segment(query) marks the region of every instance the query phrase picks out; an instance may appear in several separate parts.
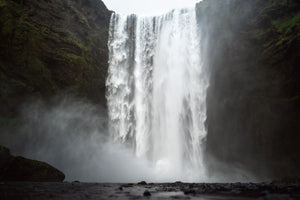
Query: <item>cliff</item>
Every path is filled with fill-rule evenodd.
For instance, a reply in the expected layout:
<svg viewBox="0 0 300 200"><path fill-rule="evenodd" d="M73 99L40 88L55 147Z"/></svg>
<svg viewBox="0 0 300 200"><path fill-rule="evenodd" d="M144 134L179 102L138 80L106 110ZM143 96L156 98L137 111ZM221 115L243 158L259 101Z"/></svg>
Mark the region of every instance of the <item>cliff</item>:
<svg viewBox="0 0 300 200"><path fill-rule="evenodd" d="M241 166L259 177L300 176L300 151L299 147L300 139L300 72L299 68L300 48L299 44L300 36L300 2L296 0L275 0L271 1L249 0L206 0L197 4L198 17L201 22L207 25L207 33L209 47L207 51L210 80L207 101L207 153L211 172L222 169L214 160L218 160L230 166Z"/></svg>
<svg viewBox="0 0 300 200"><path fill-rule="evenodd" d="M108 64L107 65L108 56L107 43L108 37L109 21L111 13L100 0L42 0L38 1L32 0L0 0L0 105L0 123L6 123L17 114L18 107L27 97L34 96L42 97L46 98L65 90L70 90L80 97L88 100L105 104L105 82Z"/></svg>

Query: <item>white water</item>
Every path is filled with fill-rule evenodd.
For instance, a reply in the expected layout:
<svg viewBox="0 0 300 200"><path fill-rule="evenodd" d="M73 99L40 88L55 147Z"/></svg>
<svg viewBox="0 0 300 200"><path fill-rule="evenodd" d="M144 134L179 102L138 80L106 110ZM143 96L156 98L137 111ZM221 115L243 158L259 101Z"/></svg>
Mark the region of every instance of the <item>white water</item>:
<svg viewBox="0 0 300 200"><path fill-rule="evenodd" d="M208 82L204 64L204 53L201 51L202 47L201 26L197 24L195 9L184 9L182 10L175 10L165 15L154 17L140 17L133 15L125 16L113 14L111 18L109 41L109 74L107 80L107 95L110 123L110 131L115 142L125 144L140 160L145 160L153 171L153 181L202 181L206 180L203 156L203 151L206 134L205 124L206 116L206 93Z"/></svg>

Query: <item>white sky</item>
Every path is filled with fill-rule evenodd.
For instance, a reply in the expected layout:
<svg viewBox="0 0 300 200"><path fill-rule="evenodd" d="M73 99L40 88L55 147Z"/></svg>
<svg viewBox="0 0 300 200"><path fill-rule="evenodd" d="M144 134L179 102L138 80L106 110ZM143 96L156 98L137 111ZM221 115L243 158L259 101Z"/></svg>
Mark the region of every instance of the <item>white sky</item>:
<svg viewBox="0 0 300 200"><path fill-rule="evenodd" d="M182 8L193 7L196 3L200 1L201 0L103 0L103 1L108 8L109 9L114 11L120 14L130 14L134 13L140 15L157 15L165 13L175 8Z"/></svg>

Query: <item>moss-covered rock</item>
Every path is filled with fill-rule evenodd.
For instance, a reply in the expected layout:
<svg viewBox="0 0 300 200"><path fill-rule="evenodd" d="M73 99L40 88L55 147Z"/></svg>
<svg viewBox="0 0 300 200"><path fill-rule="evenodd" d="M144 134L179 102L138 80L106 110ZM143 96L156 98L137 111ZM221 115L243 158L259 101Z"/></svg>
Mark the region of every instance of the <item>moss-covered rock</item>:
<svg viewBox="0 0 300 200"><path fill-rule="evenodd" d="M10 117L16 114L17 107L27 96L36 95L44 97L50 96L60 91L71 88L73 92L92 101L105 103L105 81L107 70L108 51L107 46L109 21L111 13L105 6L102 1L94 0L68 0L64 1L56 0L43 0L39 1L29 0L24 1L0 0L0 102L1 105L0 114Z"/></svg>
<svg viewBox="0 0 300 200"><path fill-rule="evenodd" d="M210 73L210 86L208 90L207 127L208 131L207 142L207 153L227 164L239 165L260 177L267 177L300 176L300 151L299 147L300 139L300 72L299 67L300 59L300 17L300 2L296 0L274 0L270 1L252 0L207 0L198 3L198 16L207 26L207 33L209 37L208 61ZM219 166L212 164L209 168L219 170Z"/></svg>
<svg viewBox="0 0 300 200"><path fill-rule="evenodd" d="M66 176L62 172L53 167L46 163L34 160L27 159L23 157L16 157L12 156L7 148L0 146L0 181L15 181L38 182L62 182Z"/></svg>

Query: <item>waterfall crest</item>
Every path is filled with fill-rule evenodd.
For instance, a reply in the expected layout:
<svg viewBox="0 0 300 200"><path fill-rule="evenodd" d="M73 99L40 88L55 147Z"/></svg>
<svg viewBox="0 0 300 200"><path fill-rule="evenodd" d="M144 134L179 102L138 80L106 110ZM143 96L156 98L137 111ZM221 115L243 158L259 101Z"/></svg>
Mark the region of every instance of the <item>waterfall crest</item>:
<svg viewBox="0 0 300 200"><path fill-rule="evenodd" d="M183 9L181 10L174 10L164 15L155 17L139 17L135 15L126 16L115 14L111 17L108 47L109 47L109 69L107 81L107 96L110 121L110 131L114 141L126 144L134 153L136 157L148 160L156 175L153 180L170 181L180 180L187 181L200 181L205 179L205 166L203 162L203 150L206 133L205 125L206 115L206 92L208 85L208 77L205 71L205 64L201 33L201 26L197 22L195 9Z"/></svg>

